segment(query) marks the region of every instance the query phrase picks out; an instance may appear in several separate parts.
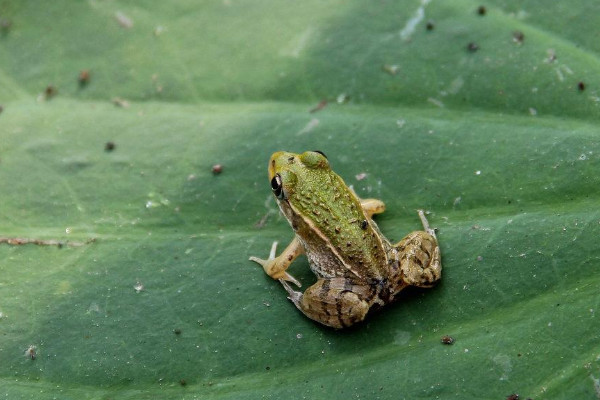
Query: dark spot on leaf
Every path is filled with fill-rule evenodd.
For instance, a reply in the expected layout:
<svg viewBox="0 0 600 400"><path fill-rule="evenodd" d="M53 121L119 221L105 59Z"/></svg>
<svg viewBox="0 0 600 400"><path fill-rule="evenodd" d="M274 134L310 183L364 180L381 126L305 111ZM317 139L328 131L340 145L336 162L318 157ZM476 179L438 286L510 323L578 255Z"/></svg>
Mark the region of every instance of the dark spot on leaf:
<svg viewBox="0 0 600 400"><path fill-rule="evenodd" d="M584 91L585 89L585 83L581 81L579 81L577 86L579 91Z"/></svg>
<svg viewBox="0 0 600 400"><path fill-rule="evenodd" d="M223 166L220 164L216 164L212 166L212 173L215 175L217 175L221 173L223 169Z"/></svg>
<svg viewBox="0 0 600 400"><path fill-rule="evenodd" d="M486 15L487 10L485 6L479 6L477 10L477 13L482 16Z"/></svg>
<svg viewBox="0 0 600 400"><path fill-rule="evenodd" d="M446 345L452 345L455 341L455 339L453 337L446 335L441 338L441 343L445 344Z"/></svg>
<svg viewBox="0 0 600 400"><path fill-rule="evenodd" d="M84 87L89 83L90 79L90 71L86 69L79 72L78 80L80 87Z"/></svg>
<svg viewBox="0 0 600 400"><path fill-rule="evenodd" d="M105 143L105 150L106 152L110 152L116 149L116 144L114 142L110 141Z"/></svg>
<svg viewBox="0 0 600 400"><path fill-rule="evenodd" d="M53 85L48 85L44 91L44 95L46 100L48 100L54 97L57 93L58 92L55 86Z"/></svg>
<svg viewBox="0 0 600 400"><path fill-rule="evenodd" d="M521 44L524 40L524 33L521 31L514 31L513 34L513 41L516 43Z"/></svg>
<svg viewBox="0 0 600 400"><path fill-rule="evenodd" d="M326 99L324 99L320 101L316 106L309 110L310 113L313 113L321 110L326 107L328 103Z"/></svg>
<svg viewBox="0 0 600 400"><path fill-rule="evenodd" d="M173 330L173 333L176 335L180 335L182 333L181 329L177 328Z"/></svg>
<svg viewBox="0 0 600 400"><path fill-rule="evenodd" d="M426 30L431 31L435 28L435 24L433 20L429 20L428 22L427 20L426 26Z"/></svg>
<svg viewBox="0 0 600 400"><path fill-rule="evenodd" d="M185 379L180 379L179 384L182 386L186 386L187 383Z"/></svg>
<svg viewBox="0 0 600 400"><path fill-rule="evenodd" d="M467 46L467 50L471 52L475 52L479 50L479 48L480 48L478 44L474 42L470 42Z"/></svg>

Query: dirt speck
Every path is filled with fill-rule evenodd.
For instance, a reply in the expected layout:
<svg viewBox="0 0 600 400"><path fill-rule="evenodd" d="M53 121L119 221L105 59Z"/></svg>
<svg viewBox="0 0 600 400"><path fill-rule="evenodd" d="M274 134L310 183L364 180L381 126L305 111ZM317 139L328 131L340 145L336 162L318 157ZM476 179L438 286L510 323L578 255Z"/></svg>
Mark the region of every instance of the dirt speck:
<svg viewBox="0 0 600 400"><path fill-rule="evenodd" d="M482 16L486 15L487 11L486 7L482 5L477 8L477 14L481 16Z"/></svg>
<svg viewBox="0 0 600 400"><path fill-rule="evenodd" d="M525 36L523 32L518 30L513 32L513 41L518 44L522 44L524 40Z"/></svg>
<svg viewBox="0 0 600 400"><path fill-rule="evenodd" d="M78 82L80 86L80 87L84 87L89 83L90 79L90 71L87 69L83 69L85 70L81 70L78 76Z"/></svg>
<svg viewBox="0 0 600 400"><path fill-rule="evenodd" d="M469 42L467 46L467 50L470 52L475 52L479 50L480 48L478 44L474 42Z"/></svg>
<svg viewBox="0 0 600 400"><path fill-rule="evenodd" d="M214 175L218 175L222 173L223 169L223 168L222 164L216 164L214 165L213 165L211 170Z"/></svg>
<svg viewBox="0 0 600 400"><path fill-rule="evenodd" d="M447 345L452 345L455 341L456 340L452 337L447 335L444 335L441 339L441 343Z"/></svg>
<svg viewBox="0 0 600 400"><path fill-rule="evenodd" d="M316 106L309 110L310 113L314 113L323 109L327 106L328 102L326 99L324 99L320 101Z"/></svg>
<svg viewBox="0 0 600 400"><path fill-rule="evenodd" d="M105 145L104 150L107 152L111 152L115 150L116 149L116 145L113 141L109 141L105 143Z"/></svg>

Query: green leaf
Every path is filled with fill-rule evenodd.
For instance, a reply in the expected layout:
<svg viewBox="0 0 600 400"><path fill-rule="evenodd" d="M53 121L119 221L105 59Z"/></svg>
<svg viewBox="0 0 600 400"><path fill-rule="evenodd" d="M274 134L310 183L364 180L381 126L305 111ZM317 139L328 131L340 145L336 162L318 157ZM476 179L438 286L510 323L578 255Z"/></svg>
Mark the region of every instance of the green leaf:
<svg viewBox="0 0 600 400"><path fill-rule="evenodd" d="M222 1L126 2L56 0L52 2L6 1L0 5L0 53L0 321L0 394L7 398L111 399L402 398L504 398L516 392L523 398L571 399L600 397L599 246L600 223L599 44L593 33L600 22L600 7L593 2L491 1L482 16L472 1L331 2ZM407 290L398 302L372 314L362 325L341 331L325 328L299 314L280 285L247 258L267 255L272 241L289 242L293 233L278 211L267 182L266 163L272 151L324 150L334 168L360 196L385 200L388 211L375 219L387 237L396 241L421 226L415 209L425 208L438 232L444 269L441 284L430 290ZM303 257L290 268L306 287L315 279ZM90 70L88 83L77 82L81 70ZM456 339L452 347L440 343L445 334Z"/></svg>

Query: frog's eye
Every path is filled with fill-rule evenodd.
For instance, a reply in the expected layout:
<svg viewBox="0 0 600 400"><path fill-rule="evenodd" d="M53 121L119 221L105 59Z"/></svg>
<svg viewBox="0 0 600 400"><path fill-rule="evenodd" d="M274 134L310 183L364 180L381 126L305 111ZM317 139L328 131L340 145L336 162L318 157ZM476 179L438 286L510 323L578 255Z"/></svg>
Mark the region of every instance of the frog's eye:
<svg viewBox="0 0 600 400"><path fill-rule="evenodd" d="M271 186L272 190L276 197L280 199L284 199L284 195L281 176L277 174L272 178L271 182Z"/></svg>

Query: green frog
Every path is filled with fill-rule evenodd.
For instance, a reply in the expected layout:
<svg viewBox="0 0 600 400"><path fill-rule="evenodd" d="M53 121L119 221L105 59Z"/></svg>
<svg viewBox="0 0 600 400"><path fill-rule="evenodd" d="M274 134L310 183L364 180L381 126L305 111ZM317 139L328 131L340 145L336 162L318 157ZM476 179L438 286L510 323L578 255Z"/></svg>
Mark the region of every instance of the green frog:
<svg viewBox="0 0 600 400"><path fill-rule="evenodd" d="M280 255L275 257L277 242L273 243L269 258L265 260L255 257L249 259L260 264L268 275L280 282L289 294L289 299L308 317L324 325L335 328L345 328L364 320L369 310L390 303L400 291L408 286L431 287L441 279L440 251L435 232L430 227L423 211L417 210L424 230L411 232L396 244L391 244L381 233L372 217L385 211L385 203L376 199L360 199L330 167L327 157L321 151L309 151L299 154L281 151L273 154L269 160L268 172L271 188L281 211L295 232L295 237ZM319 279L302 293L293 289L289 282L298 286L302 285L286 271L294 259L303 253L307 256L311 269Z"/></svg>

